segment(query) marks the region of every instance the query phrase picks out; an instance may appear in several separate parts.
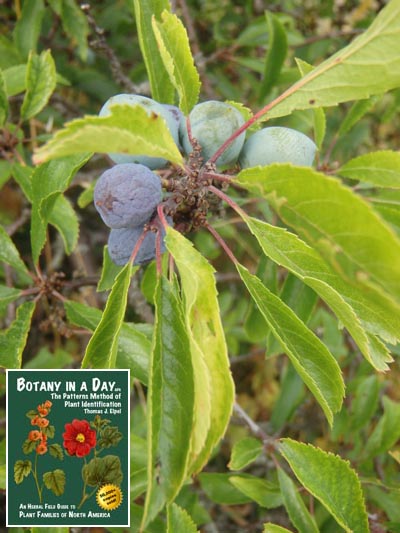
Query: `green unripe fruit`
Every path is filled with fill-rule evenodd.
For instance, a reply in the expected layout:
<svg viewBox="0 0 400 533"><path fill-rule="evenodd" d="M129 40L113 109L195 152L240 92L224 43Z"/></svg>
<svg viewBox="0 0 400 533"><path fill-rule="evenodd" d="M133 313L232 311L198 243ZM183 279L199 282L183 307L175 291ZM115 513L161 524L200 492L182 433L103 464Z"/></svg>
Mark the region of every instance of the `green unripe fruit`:
<svg viewBox="0 0 400 533"><path fill-rule="evenodd" d="M154 113L163 117L166 122L169 129L176 144L179 145L179 137L178 133L179 127L179 120L171 108L174 106L166 106L157 102L150 98L144 96L132 94L119 94L109 98L100 110L99 116L106 116L110 114L110 106L114 104L125 104L133 106L138 105L145 109L148 115ZM135 163L144 165L151 169L163 168L167 164L167 160L163 158L154 157L143 155L124 154L114 153L108 153L109 157L116 163L120 164L125 163Z"/></svg>
<svg viewBox="0 0 400 533"><path fill-rule="evenodd" d="M244 123L244 119L241 113L233 106L219 101L206 101L195 106L192 110L189 115L191 134L200 144L202 149L202 155L205 161L209 159L226 140ZM233 164L236 162L243 145L245 137L245 133L241 133L221 155L216 162L218 166L223 166ZM181 140L184 152L188 155L194 150L189 139L186 124L186 118L181 119L180 128L180 132Z"/></svg>
<svg viewBox="0 0 400 533"><path fill-rule="evenodd" d="M268 165L274 163L290 163L300 166L311 166L313 162L317 148L314 142L304 134L293 129L282 127L269 127L260 130L251 135L246 141L239 157L239 161L242 168L247 168L261 165L262 166Z"/></svg>

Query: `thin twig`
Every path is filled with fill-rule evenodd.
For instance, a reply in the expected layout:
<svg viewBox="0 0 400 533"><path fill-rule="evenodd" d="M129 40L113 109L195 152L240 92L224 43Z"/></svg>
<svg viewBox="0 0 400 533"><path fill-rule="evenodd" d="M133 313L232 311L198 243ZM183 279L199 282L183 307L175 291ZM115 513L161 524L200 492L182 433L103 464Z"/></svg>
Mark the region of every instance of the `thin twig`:
<svg viewBox="0 0 400 533"><path fill-rule="evenodd" d="M273 446L271 447L276 448L276 443L275 439L271 437L251 418L237 402L235 402L233 407L233 411L236 416L247 426L253 435L257 438L261 439L264 445Z"/></svg>
<svg viewBox="0 0 400 533"><path fill-rule="evenodd" d="M103 54L109 62L111 72L117 84L130 93L149 94L149 87L147 82L139 85L133 83L130 78L125 75L121 64L118 58L112 48L108 44L105 37L105 30L98 26L91 12L91 5L85 2L80 4L81 9L86 16L89 26L96 38L89 40L89 46L93 49Z"/></svg>

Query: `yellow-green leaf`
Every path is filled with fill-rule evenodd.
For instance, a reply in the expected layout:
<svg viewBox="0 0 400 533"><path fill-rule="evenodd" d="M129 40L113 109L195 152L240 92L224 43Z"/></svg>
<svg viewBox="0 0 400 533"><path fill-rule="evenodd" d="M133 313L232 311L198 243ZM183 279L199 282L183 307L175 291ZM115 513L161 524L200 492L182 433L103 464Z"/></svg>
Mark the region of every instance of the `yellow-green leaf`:
<svg viewBox="0 0 400 533"><path fill-rule="evenodd" d="M269 118L287 115L296 109L306 109L317 107L333 106L341 102L367 98L372 95L380 94L400 86L400 57L397 52L400 35L400 0L391 0L381 11L367 30L348 45L320 64L286 91L279 98L279 102L271 108L265 116Z"/></svg>
<svg viewBox="0 0 400 533"><path fill-rule="evenodd" d="M192 244L179 233L171 228L167 228L166 246L175 259L180 275L185 304L185 317L190 335L195 372L195 391L196 397L195 404L196 418L195 439L192 443L193 450L191 472L198 472L208 460L213 449L225 433L231 414L234 398L234 385L230 371L226 344L220 316L213 268L201 254L195 250ZM210 421L209 429L207 434L208 416ZM204 447L200 445L205 436Z"/></svg>
<svg viewBox="0 0 400 533"><path fill-rule="evenodd" d="M355 471L350 467L349 463L338 456L324 451L315 447L286 438L282 439L279 449L300 482L309 492L323 504L339 524L348 533L364 533L369 532L368 519L360 482Z"/></svg>
<svg viewBox="0 0 400 533"><path fill-rule="evenodd" d="M146 110L139 105L133 106L116 104L110 107L110 114L102 117L96 116L87 116L81 119L74 120L66 124L65 128L57 132L49 142L37 150L33 159L36 164L67 155L88 152L138 154L164 158L177 164L182 164L183 159L176 145L165 121L161 116L153 114L149 116Z"/></svg>
<svg viewBox="0 0 400 533"><path fill-rule="evenodd" d="M197 102L200 89L200 80L191 54L189 42L186 30L182 23L176 15L164 10L161 16L162 20L159 23L154 16L152 20L153 29L158 45L160 54L169 77L179 96L179 107L185 115L189 113L192 108Z"/></svg>
<svg viewBox="0 0 400 533"><path fill-rule="evenodd" d="M38 114L44 107L47 103L56 86L56 70L54 61L49 50L47 50L38 55L31 53L28 59L26 74L26 88L27 88L21 109L21 116L22 120L27 120Z"/></svg>
<svg viewBox="0 0 400 533"><path fill-rule="evenodd" d="M249 273L247 269L237 263L238 272L250 293L270 327L273 334L280 342L296 370L315 397L323 410L331 426L333 422L333 414L340 410L344 395L344 384L340 368L333 356L320 340L297 316L282 300L267 289L257 277Z"/></svg>
<svg viewBox="0 0 400 533"><path fill-rule="evenodd" d="M107 301L106 306L101 319L94 332L88 344L82 363L82 368L115 368L118 344L119 333L123 322L127 301L127 295L131 279L132 271L132 265L128 262L127 264L117 277Z"/></svg>

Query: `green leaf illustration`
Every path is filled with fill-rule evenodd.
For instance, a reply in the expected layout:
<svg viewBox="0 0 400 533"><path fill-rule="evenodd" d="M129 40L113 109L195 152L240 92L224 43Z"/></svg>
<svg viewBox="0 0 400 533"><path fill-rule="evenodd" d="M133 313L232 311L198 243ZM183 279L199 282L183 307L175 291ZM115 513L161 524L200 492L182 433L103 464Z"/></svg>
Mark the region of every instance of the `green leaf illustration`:
<svg viewBox="0 0 400 533"><path fill-rule="evenodd" d="M55 469L57 470L47 472L43 474L43 480L46 487L50 490L57 496L61 496L64 492L66 480L65 472L60 469Z"/></svg>
<svg viewBox="0 0 400 533"><path fill-rule="evenodd" d="M117 426L108 426L101 430L100 434L100 438L98 441L98 446L101 448L108 448L112 446L117 446L123 437L122 433L119 430Z"/></svg>
<svg viewBox="0 0 400 533"><path fill-rule="evenodd" d="M64 452L62 448L59 444L55 443L53 444L52 444L48 447L50 455L59 459L62 460L64 459Z"/></svg>
<svg viewBox="0 0 400 533"><path fill-rule="evenodd" d="M14 465L14 479L17 484L20 484L24 479L26 477L30 474L32 468L32 464L31 461L27 460L23 461L24 460L18 460Z"/></svg>
<svg viewBox="0 0 400 533"><path fill-rule="evenodd" d="M38 442L31 440L27 439L23 442L22 447L22 449L25 454L29 454L34 450L35 450L38 444Z"/></svg>
<svg viewBox="0 0 400 533"><path fill-rule="evenodd" d="M119 486L121 484L123 477L120 460L119 456L111 455L106 455L108 456L94 458L87 464L83 466L82 473L83 478L86 483L91 486L96 486L107 483L112 483Z"/></svg>

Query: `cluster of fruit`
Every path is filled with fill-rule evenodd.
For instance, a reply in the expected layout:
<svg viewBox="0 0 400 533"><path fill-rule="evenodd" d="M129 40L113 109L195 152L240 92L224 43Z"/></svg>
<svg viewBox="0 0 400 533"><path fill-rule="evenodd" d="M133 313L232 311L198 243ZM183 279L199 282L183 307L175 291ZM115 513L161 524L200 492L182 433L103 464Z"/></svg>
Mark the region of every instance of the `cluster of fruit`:
<svg viewBox="0 0 400 533"><path fill-rule="evenodd" d="M162 200L162 190L160 177L152 171L166 166L168 161L162 158L143 155L135 155L110 153L109 156L115 165L101 175L95 187L94 196L95 205L106 225L111 228L108 244L108 248L111 259L118 265L125 265L135 249L134 264L141 264L152 260L156 253L156 231L148 231L154 217L157 206ZM189 156L197 149L202 162L208 161L215 153L245 122L243 115L237 108L230 104L217 101L208 101L195 105L187 118L176 106L159 103L144 96L129 94L119 94L109 99L100 110L100 117L110 114L110 107L115 104L140 105L149 115L156 114L164 119L175 142L184 155ZM215 161L218 168L230 168L238 162L241 168L245 168L277 162L288 162L297 165L311 166L315 155L316 146L307 136L295 130L281 127L268 127L255 132L246 139L244 131L236 136ZM162 241L164 231L161 227L152 227L161 233ZM164 251L163 242L159 250Z"/></svg>

